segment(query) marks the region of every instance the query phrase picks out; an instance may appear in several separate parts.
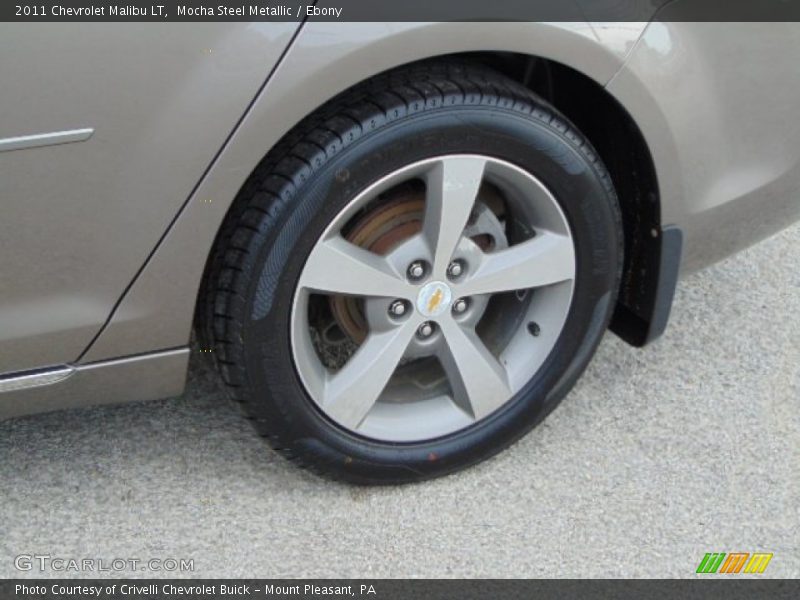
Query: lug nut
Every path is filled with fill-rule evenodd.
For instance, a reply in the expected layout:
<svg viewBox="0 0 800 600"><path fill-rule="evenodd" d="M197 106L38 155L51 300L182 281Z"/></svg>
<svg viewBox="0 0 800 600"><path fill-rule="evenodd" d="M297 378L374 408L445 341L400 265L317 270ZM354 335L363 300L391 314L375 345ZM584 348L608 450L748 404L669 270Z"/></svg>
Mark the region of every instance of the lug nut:
<svg viewBox="0 0 800 600"><path fill-rule="evenodd" d="M429 322L423 322L419 327L417 331L417 335L421 338L427 338L431 336L434 331L434 327L433 323Z"/></svg>
<svg viewBox="0 0 800 600"><path fill-rule="evenodd" d="M464 313L467 309L469 304L468 300L465 298L459 298L453 305L453 311L458 314Z"/></svg>
<svg viewBox="0 0 800 600"><path fill-rule="evenodd" d="M460 276L463 272L463 264L459 261L454 261L448 266L447 273L450 278L456 278Z"/></svg>
<svg viewBox="0 0 800 600"><path fill-rule="evenodd" d="M389 311L391 315L399 317L404 315L406 313L407 309L405 301L401 300L395 300L390 304Z"/></svg>
<svg viewBox="0 0 800 600"><path fill-rule="evenodd" d="M425 273L425 267L423 261L414 261L408 268L408 274L409 278L416 280L422 278Z"/></svg>

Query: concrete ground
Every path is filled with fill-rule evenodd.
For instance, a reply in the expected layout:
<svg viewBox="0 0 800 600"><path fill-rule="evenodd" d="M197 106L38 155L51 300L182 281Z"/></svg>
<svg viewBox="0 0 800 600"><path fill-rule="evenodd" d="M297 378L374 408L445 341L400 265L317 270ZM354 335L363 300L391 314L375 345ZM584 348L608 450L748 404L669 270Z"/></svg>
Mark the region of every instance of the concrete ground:
<svg viewBox="0 0 800 600"><path fill-rule="evenodd" d="M543 425L502 455L466 472L428 483L397 488L366 489L328 482L300 471L265 447L224 396L213 374L197 360L184 396L152 403L71 411L0 423L0 577L21 576L12 566L15 555L38 553L64 558L191 558L198 577L691 577L705 552L772 552L775 556L763 576L800 577L800 226L795 228L682 283L666 337L651 347L637 352L609 334L579 385ZM159 575L124 571L120 575Z"/></svg>

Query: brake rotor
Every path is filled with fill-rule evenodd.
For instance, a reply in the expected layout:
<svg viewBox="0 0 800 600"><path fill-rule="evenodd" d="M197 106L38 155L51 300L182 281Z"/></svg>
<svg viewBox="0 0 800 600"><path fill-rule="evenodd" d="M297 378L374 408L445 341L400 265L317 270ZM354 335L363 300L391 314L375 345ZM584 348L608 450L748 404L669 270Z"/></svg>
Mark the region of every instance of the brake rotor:
<svg viewBox="0 0 800 600"><path fill-rule="evenodd" d="M359 217L345 238L354 244L380 255L386 255L403 242L421 231L425 205L424 190L417 190L404 186L384 202ZM329 297L331 311L340 329L359 345L365 339L368 329L363 310L363 301L359 298L338 295Z"/></svg>
<svg viewBox="0 0 800 600"><path fill-rule="evenodd" d="M345 237L348 241L379 255L387 255L398 246L421 231L425 207L425 189L421 186L406 185L396 188L377 206L359 216ZM503 199L495 187L482 186L475 209L465 232L482 250L487 251L507 247L504 231L496 213L502 213ZM350 296L335 295L329 297L330 309L340 329L357 344L362 343L369 331L363 308L363 299Z"/></svg>

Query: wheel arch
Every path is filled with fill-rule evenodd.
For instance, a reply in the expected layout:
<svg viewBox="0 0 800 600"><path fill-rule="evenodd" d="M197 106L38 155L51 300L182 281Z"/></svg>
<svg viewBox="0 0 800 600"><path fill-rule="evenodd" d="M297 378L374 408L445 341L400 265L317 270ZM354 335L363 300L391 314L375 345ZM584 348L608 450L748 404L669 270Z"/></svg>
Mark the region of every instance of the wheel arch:
<svg viewBox="0 0 800 600"><path fill-rule="evenodd" d="M330 29L322 24L307 25L228 143L187 202L172 227L132 285L101 334L80 360L84 363L185 345L189 340L208 262L225 222L235 210L234 200L264 156L301 120L330 99L369 77L413 62L451 57L487 62L512 77L525 77L531 68L541 68L541 77L527 80L533 89L547 98L547 85L561 82L591 91L591 96L625 125L626 136L585 132L605 161L616 143L622 144L632 159L643 160L637 173L650 172L655 195L647 195L629 180L625 166L610 166L623 203L631 208L625 229L643 233L645 224L659 226L658 194L650 154L631 118L602 87L623 66L625 56L600 44L584 24L543 24L505 23L489 36L481 24L386 24L392 35L381 34L363 23L346 24L353 33L346 44L331 45ZM592 118L592 111L581 111L553 97L556 106L580 127L598 127L599 121ZM620 298L636 298L635 290L649 290L650 278L638 279L631 277ZM650 213L646 220L639 220L633 208L646 206ZM462 34L458 41L447 35L449 30ZM633 274L638 263L631 261L629 272ZM628 247L637 247L635 242L626 240ZM622 336L632 342L636 336ZM331 52L324 53L326 43Z"/></svg>
<svg viewBox="0 0 800 600"><path fill-rule="evenodd" d="M593 145L611 175L622 211L625 243L625 256L622 279L611 329L632 346L642 346L658 337L665 327L679 265L682 237L676 228L663 229L661 221L661 198L655 164L649 147L641 130L629 112L601 85L576 69L554 61L528 55L505 53L484 53L476 57L530 88L544 98L571 120ZM665 293L669 299L664 307Z"/></svg>

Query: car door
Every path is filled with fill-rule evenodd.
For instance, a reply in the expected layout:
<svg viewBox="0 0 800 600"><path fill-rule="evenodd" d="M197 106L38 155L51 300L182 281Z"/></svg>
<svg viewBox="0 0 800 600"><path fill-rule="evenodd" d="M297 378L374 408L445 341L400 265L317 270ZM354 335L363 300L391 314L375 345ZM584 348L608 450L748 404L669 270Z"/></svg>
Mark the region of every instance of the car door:
<svg viewBox="0 0 800 600"><path fill-rule="evenodd" d="M0 26L0 260L0 374L75 361L98 333L114 307L229 136L268 77L299 26L295 23L29 23Z"/></svg>

